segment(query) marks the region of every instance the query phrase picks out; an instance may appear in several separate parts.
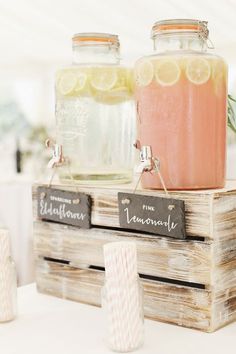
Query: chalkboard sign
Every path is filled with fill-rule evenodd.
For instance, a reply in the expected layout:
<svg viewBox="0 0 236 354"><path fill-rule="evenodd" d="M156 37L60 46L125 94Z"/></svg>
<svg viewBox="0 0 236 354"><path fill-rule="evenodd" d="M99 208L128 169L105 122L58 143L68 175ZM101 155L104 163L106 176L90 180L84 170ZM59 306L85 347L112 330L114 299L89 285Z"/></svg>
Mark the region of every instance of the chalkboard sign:
<svg viewBox="0 0 236 354"><path fill-rule="evenodd" d="M44 220L53 221L59 223L75 226L87 229L91 227L91 197L83 193L77 192L66 191L48 187L38 187L37 191L38 195L37 202L38 200L38 218Z"/></svg>
<svg viewBox="0 0 236 354"><path fill-rule="evenodd" d="M152 234L169 236L174 238L185 239L186 237L185 222L185 208L184 201L170 198L166 198L143 195L127 193L118 193L119 213L120 228L130 229L152 233Z"/></svg>

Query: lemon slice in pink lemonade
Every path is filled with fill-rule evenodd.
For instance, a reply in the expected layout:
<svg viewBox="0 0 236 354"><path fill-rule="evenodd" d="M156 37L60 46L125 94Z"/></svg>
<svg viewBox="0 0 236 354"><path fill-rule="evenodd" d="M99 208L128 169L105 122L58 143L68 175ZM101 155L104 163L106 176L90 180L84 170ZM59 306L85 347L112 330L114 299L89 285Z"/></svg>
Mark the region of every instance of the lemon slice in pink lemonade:
<svg viewBox="0 0 236 354"><path fill-rule="evenodd" d="M212 60L212 76L215 92L218 95L220 95L226 91L225 86L226 88L227 72L227 67L226 63L223 60L219 59L215 59L217 60Z"/></svg>
<svg viewBox="0 0 236 354"><path fill-rule="evenodd" d="M112 89L116 84L118 78L117 73L115 68L107 67L96 67L98 68L93 68L91 72L90 83L93 88L99 91L108 91Z"/></svg>
<svg viewBox="0 0 236 354"><path fill-rule="evenodd" d="M208 60L198 57L194 57L196 58L189 59L186 64L186 75L189 81L197 85L200 85L206 83L209 79L211 75L211 67Z"/></svg>
<svg viewBox="0 0 236 354"><path fill-rule="evenodd" d="M157 82L158 83L163 86L171 86L177 83L179 79L181 74L181 70L179 65L177 61L173 59L169 58L164 58L155 62L155 78Z"/></svg>
<svg viewBox="0 0 236 354"><path fill-rule="evenodd" d="M147 86L152 82L154 74L154 71L152 62L148 60L141 60L143 61L139 61L135 66L134 73L135 84L136 82L137 86Z"/></svg>
<svg viewBox="0 0 236 354"><path fill-rule="evenodd" d="M212 77L213 79L220 78L224 77L226 72L226 65L224 61L222 60L217 59L213 59L212 61L211 59L212 67Z"/></svg>
<svg viewBox="0 0 236 354"><path fill-rule="evenodd" d="M65 95L71 94L74 90L77 84L77 78L74 72L65 72L63 73L62 73L61 77L58 78L58 82L57 87L60 94Z"/></svg>

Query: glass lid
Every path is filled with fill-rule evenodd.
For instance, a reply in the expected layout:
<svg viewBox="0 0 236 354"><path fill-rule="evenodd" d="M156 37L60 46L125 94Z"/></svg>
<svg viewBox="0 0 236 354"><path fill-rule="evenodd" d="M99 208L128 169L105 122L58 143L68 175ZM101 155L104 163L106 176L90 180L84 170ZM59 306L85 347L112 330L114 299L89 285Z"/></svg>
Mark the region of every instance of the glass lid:
<svg viewBox="0 0 236 354"><path fill-rule="evenodd" d="M199 34L202 38L207 39L209 34L209 31L207 26L208 22L206 21L202 21L194 19L168 19L170 20L166 20L158 21L153 25L151 34L151 38L154 39L157 35L164 34L169 34L194 33Z"/></svg>
<svg viewBox="0 0 236 354"><path fill-rule="evenodd" d="M113 45L119 48L120 44L118 35L103 33L99 33L89 32L87 33L79 33L74 35L72 39L73 44L78 45L86 45L91 44L89 45L97 44L95 45L103 44L101 45L108 44Z"/></svg>

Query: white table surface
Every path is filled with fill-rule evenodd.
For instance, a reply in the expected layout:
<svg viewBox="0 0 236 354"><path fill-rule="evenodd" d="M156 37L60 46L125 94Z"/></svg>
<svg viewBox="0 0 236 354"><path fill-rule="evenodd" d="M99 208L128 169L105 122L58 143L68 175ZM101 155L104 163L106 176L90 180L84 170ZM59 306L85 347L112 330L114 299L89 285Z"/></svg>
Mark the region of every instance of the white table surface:
<svg viewBox="0 0 236 354"><path fill-rule="evenodd" d="M5 324L0 324L0 354L99 354L111 353L106 347L103 342L104 334L104 319L102 310L98 308L70 301L55 298L37 293L34 284L18 288L18 316L16 320ZM136 353L152 354L236 354L236 323L230 325L211 334L205 333L162 323L146 320L145 323L145 342L143 347Z"/></svg>

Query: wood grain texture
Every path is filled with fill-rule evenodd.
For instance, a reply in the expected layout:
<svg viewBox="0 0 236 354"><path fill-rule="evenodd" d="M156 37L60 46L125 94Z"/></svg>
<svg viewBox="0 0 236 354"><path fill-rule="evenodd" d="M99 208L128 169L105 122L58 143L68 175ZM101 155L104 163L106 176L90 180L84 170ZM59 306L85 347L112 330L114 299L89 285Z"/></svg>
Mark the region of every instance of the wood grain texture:
<svg viewBox="0 0 236 354"><path fill-rule="evenodd" d="M141 274L157 277L165 281L158 281L142 280L145 292L145 315L150 318L210 332L236 319L236 181L228 189L208 191L171 192L171 197L184 200L186 208L187 240L179 240L137 232L120 230L119 225L117 195L119 191L130 191L131 186L107 187L80 187L78 191L88 193L92 198L92 221L93 227L89 230L81 229L69 226L37 220L37 214L36 195L37 185L33 187L34 201L34 249L37 262L37 283L39 291L74 300L96 305L100 305L100 292L104 276L103 272L88 270L89 265L104 266L103 257L103 245L108 242L124 240L132 240L136 243L138 252L138 269ZM68 266L41 259L45 257L68 261ZM152 195L163 196L163 192L144 190L137 193ZM68 190L75 190L75 186L65 185L53 186L53 187ZM197 284L205 285L205 289L196 288ZM171 281L180 282L175 286Z"/></svg>
<svg viewBox="0 0 236 354"><path fill-rule="evenodd" d="M108 242L132 240L136 243L138 254L138 265L140 273L154 276L204 284L210 284L211 276L210 272L211 266L211 243L207 243L196 241L185 241L157 236L146 235L139 233L133 233L116 230L103 229L93 228L89 230L79 229L69 226L60 225L55 223L34 222L34 250L37 255L58 259L69 260L71 264L79 266L87 265L104 266L103 253L103 245Z"/></svg>
<svg viewBox="0 0 236 354"><path fill-rule="evenodd" d="M144 291L144 309L145 317L156 320L187 327L201 330L211 332L236 319L236 301L235 292L216 297L212 307L212 301L214 297L211 291L207 290L191 288L183 286L146 280L141 281ZM81 269L39 259L37 261L37 272L36 274L38 290L43 293L89 304L100 306L101 302L101 291L104 281L104 273L99 271Z"/></svg>
<svg viewBox="0 0 236 354"><path fill-rule="evenodd" d="M191 237L194 236L199 236L212 238L211 232L210 211L210 204L212 201L211 195L205 194L196 195L176 193L171 193L171 197L185 201L186 215L186 228L187 236ZM96 188L84 187L79 187L80 192L88 193L92 198L92 225L115 227L120 228L119 222L118 205L117 193L124 191L123 187L114 187L114 189L101 187ZM37 185L35 185L33 189L33 200L34 218L37 219ZM163 197L163 193L159 191L148 191L138 191L138 193L148 195L159 196ZM54 185L53 188L68 190L75 190L76 186L64 185ZM132 192L132 190L126 190L126 192Z"/></svg>
<svg viewBox="0 0 236 354"><path fill-rule="evenodd" d="M230 183L228 188L220 190L180 191L171 191L170 196L184 201L186 210L186 231L188 237L203 237L213 239L224 239L236 237L236 181ZM119 221L117 192L133 192L134 187L129 185L101 187L87 186L79 186L58 184L52 186L55 188L72 191L78 190L88 194L92 197L92 225L115 227L120 228ZM33 187L33 199L34 219L37 220L37 187L42 184L35 184ZM143 190L138 189L137 193L145 195L158 196L164 196L163 191Z"/></svg>
<svg viewBox="0 0 236 354"><path fill-rule="evenodd" d="M223 289L227 289L236 284L236 240L206 242L191 240L177 240L165 237L149 235L133 232L128 232L117 230L97 228L93 228L89 230L74 228L74 227L53 223L36 221L34 224L34 250L37 255L70 261L70 263L80 267L89 265L104 266L103 253L103 245L108 242L113 242L123 240L131 241L132 240L136 243L138 254L138 267L140 273L160 277L195 283L203 284L208 287L213 287Z"/></svg>

